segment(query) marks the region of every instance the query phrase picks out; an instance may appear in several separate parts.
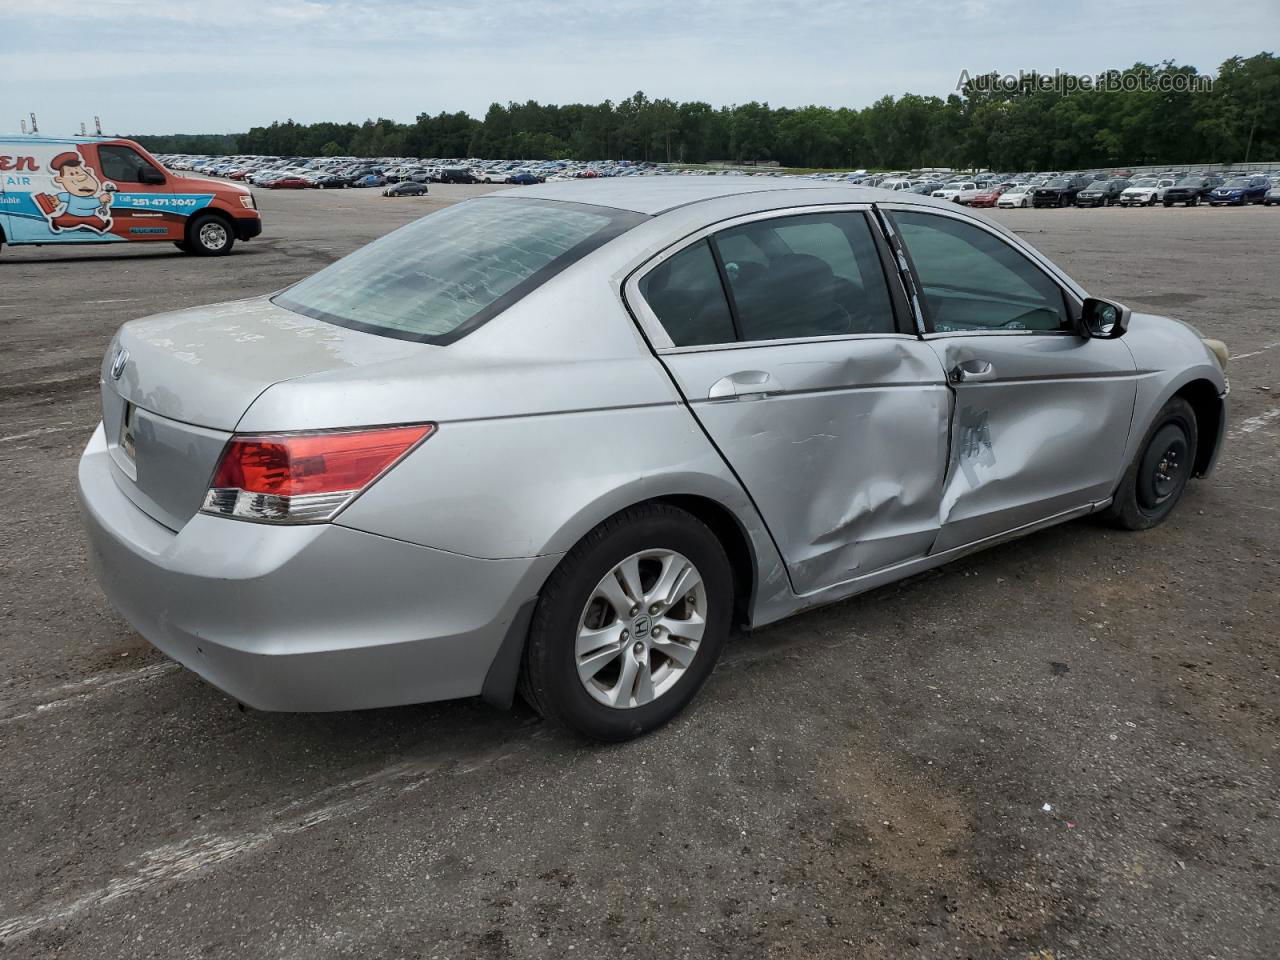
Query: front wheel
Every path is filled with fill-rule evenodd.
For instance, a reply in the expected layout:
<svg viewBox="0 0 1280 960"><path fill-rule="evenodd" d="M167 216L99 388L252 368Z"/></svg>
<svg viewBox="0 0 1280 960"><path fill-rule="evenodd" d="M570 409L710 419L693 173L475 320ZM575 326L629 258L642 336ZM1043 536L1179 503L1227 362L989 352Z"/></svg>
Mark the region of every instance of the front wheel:
<svg viewBox="0 0 1280 960"><path fill-rule="evenodd" d="M624 511L595 528L566 555L542 589L532 620L521 680L521 694L540 714L588 738L617 742L642 735L669 721L689 703L712 671L727 638L732 621L734 580L725 550L713 532L693 514L668 504L647 504Z"/></svg>
<svg viewBox="0 0 1280 960"><path fill-rule="evenodd" d="M1197 450L1198 436L1194 410L1184 398L1174 397L1166 403L1155 418L1136 456L1121 481L1112 504L1104 516L1114 525L1129 530L1149 529L1164 521L1180 499L1191 476Z"/></svg>
<svg viewBox="0 0 1280 960"><path fill-rule="evenodd" d="M220 256L229 253L234 244L234 236L230 225L221 217L211 214L196 216L187 227L186 251L201 256Z"/></svg>

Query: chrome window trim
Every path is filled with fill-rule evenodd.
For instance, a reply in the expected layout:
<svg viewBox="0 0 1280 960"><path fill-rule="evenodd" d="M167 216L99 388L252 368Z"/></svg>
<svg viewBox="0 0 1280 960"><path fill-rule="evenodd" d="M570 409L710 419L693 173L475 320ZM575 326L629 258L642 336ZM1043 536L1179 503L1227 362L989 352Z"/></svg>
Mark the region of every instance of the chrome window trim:
<svg viewBox="0 0 1280 960"><path fill-rule="evenodd" d="M804 337L767 340L736 341L731 343L707 345L673 346L657 349L663 355L677 355L715 351L829 342L836 343L855 340L886 339L896 339L914 341L920 339L915 335L895 332L891 333L848 334L811 337Z"/></svg>
<svg viewBox="0 0 1280 960"><path fill-rule="evenodd" d="M1071 311L1076 315L1083 309L1083 301L1089 295L1080 286L1036 249L1021 242L1014 242L1001 231L981 220L958 211L930 206L890 201L876 204L877 208L891 214L895 211L930 214L959 221L980 229L1002 242L1044 273L1062 292ZM1072 330L1055 330L1049 331L992 329L967 331L931 331L922 333L923 339L937 339L943 337L980 335L985 336L995 335L1077 336Z"/></svg>
<svg viewBox="0 0 1280 960"><path fill-rule="evenodd" d="M656 354L662 355L692 353L816 342L837 342L875 338L899 338L913 340L918 338L901 332L854 334L769 340L736 341L720 344L676 346L640 292L639 283L650 272L672 257L712 235L737 226L754 222L825 213L861 213L871 216L873 205L870 201L863 202L798 205L732 216L703 226L677 240L632 268L622 286L623 301L637 321ZM868 222L870 231L878 229L876 223ZM886 291L892 303L892 291ZM885 278L887 286L891 278Z"/></svg>

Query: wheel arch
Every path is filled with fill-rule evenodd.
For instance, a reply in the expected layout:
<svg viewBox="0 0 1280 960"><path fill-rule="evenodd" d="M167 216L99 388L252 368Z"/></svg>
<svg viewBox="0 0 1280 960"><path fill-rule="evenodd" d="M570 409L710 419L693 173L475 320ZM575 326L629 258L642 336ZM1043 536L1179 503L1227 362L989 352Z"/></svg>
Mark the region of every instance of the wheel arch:
<svg viewBox="0 0 1280 960"><path fill-rule="evenodd" d="M669 493L642 498L614 510L591 525L575 539L575 545L599 525L628 510L649 504L667 504L688 512L706 525L724 548L734 580L733 623L738 629L749 625L759 586L758 554L750 534L740 518L726 505L708 496L690 493ZM549 571L534 594L519 608L508 627L507 632L487 672L482 687L481 698L494 707L505 710L513 705L533 613L546 581L553 571Z"/></svg>
<svg viewBox="0 0 1280 960"><path fill-rule="evenodd" d="M1209 474L1216 460L1223 436L1225 424L1225 399L1219 395L1217 387L1209 380L1201 378L1189 381L1176 390L1173 395L1187 400L1195 413L1197 432L1197 444L1195 460L1192 469L1192 477L1203 477Z"/></svg>
<svg viewBox="0 0 1280 960"><path fill-rule="evenodd" d="M204 216L211 215L220 218L235 235L235 219L227 210L211 204L190 214L185 218L184 227L184 239L190 240L191 225Z"/></svg>

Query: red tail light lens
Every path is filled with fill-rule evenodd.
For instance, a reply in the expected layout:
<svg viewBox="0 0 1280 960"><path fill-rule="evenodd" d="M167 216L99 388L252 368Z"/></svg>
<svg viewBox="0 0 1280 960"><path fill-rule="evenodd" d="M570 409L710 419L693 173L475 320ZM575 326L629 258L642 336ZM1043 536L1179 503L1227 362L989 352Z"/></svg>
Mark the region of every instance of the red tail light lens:
<svg viewBox="0 0 1280 960"><path fill-rule="evenodd" d="M286 523L320 522L331 519L357 495L436 429L434 424L288 435L234 436L224 452L202 506L202 512L237 518Z"/></svg>

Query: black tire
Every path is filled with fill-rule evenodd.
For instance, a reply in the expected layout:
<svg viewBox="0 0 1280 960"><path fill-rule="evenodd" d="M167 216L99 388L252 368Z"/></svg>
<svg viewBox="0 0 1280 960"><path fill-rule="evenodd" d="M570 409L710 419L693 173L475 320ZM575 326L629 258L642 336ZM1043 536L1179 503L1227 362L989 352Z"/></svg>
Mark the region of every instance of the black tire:
<svg viewBox="0 0 1280 960"><path fill-rule="evenodd" d="M1164 521L1172 511L1184 492L1195 462L1198 440L1196 417L1191 405L1182 397L1174 397L1167 402L1154 419L1133 461L1123 476L1111 505L1103 516L1113 525L1128 530L1149 529Z"/></svg>
<svg viewBox="0 0 1280 960"><path fill-rule="evenodd" d="M532 618L520 683L521 696L542 716L585 737L605 741L620 741L640 736L668 722L688 704L712 672L729 633L732 622L734 579L724 548L713 532L693 514L668 504L652 503L627 509L594 528L564 557L542 589ZM612 568L634 554L647 549L672 549L687 558L698 570L706 589L705 629L695 657L675 685L645 705L622 709L606 706L589 694L577 674L575 648L580 619L597 584Z"/></svg>
<svg viewBox="0 0 1280 960"><path fill-rule="evenodd" d="M1166 208L1170 208L1174 205L1172 201L1164 201L1162 205Z"/></svg>
<svg viewBox="0 0 1280 960"><path fill-rule="evenodd" d="M193 217L187 225L185 242L187 252L200 256L222 256L230 252L234 245L235 238L232 226L225 218L207 213Z"/></svg>

